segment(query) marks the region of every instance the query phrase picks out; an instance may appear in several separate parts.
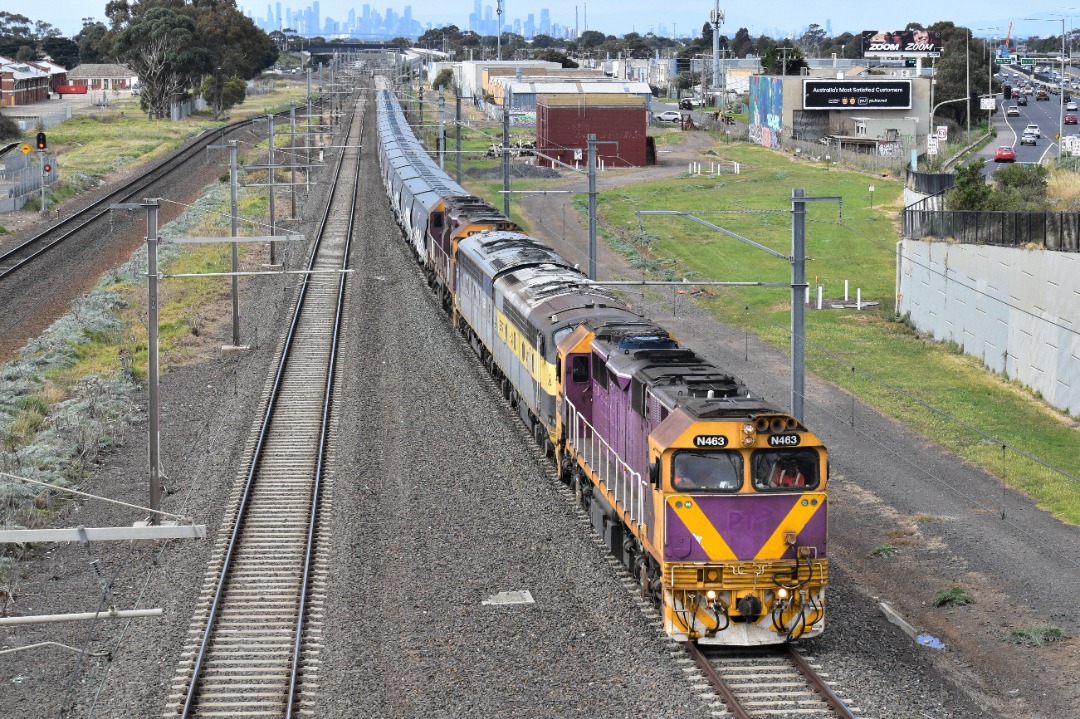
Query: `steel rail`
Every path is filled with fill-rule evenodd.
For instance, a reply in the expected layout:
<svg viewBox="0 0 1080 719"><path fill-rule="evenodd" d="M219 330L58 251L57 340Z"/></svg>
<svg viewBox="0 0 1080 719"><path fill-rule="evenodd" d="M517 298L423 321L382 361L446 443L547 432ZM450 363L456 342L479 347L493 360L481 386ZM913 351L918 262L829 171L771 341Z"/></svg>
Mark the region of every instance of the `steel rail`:
<svg viewBox="0 0 1080 719"><path fill-rule="evenodd" d="M286 719L291 719L295 703L303 636L303 629L316 528L320 492L329 422L331 401L339 339L341 318L344 312L345 284L348 275L343 271L348 268L352 237L355 226L355 214L359 192L362 150L358 148L358 157L354 173L345 246L342 259L335 315L329 356L316 468L314 473L313 498L308 527L307 543L302 577L293 657L286 708ZM362 149L364 124L362 119L357 147ZM327 202L328 212L331 203ZM346 154L343 150L341 158ZM348 121L352 122L351 114Z"/></svg>
<svg viewBox="0 0 1080 719"><path fill-rule="evenodd" d="M202 639L196 654L189 684L179 717L190 717L195 706L201 674L221 606L224 593L244 525L244 518L259 471L260 460L266 447L271 425L280 397L285 372L288 366L311 281L311 276L306 276L300 288L279 361L267 400L267 406L262 418L257 441L252 454L252 462L246 477L233 528L223 559L213 599L210 604ZM337 160L329 192L331 200L326 204L307 263L307 270L314 269L332 206L332 200L339 187L340 172L346 153L342 151ZM320 453L325 441L324 436L319 439ZM335 318L335 328L340 327L339 318ZM293 658L293 671L295 674L296 654ZM310 545L306 551L310 557ZM315 508L311 510L314 517Z"/></svg>
<svg viewBox="0 0 1080 719"><path fill-rule="evenodd" d="M787 657L794 665L799 672L809 683L827 705L842 719L857 719L856 715L848 708L825 681L812 667L809 663L791 644L786 644Z"/></svg>
<svg viewBox="0 0 1080 719"><path fill-rule="evenodd" d="M751 715L744 709L726 681L716 670L697 644L692 641L685 641L684 647L705 675L723 701L728 711L736 719L752 719Z"/></svg>

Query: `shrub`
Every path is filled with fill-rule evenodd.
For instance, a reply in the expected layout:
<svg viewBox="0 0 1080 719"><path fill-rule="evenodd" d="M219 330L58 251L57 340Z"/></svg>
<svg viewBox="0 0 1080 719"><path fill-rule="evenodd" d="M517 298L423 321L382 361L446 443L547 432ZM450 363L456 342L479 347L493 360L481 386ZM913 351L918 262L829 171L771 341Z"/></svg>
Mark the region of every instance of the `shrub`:
<svg viewBox="0 0 1080 719"><path fill-rule="evenodd" d="M1018 630L1011 632L1009 639L1011 643L1025 646L1040 647L1070 638L1061 628L1048 624L1033 624Z"/></svg>
<svg viewBox="0 0 1080 719"><path fill-rule="evenodd" d="M964 588L955 586L949 589L941 591L936 594L932 603L934 607L957 606L962 606L972 604L976 601Z"/></svg>

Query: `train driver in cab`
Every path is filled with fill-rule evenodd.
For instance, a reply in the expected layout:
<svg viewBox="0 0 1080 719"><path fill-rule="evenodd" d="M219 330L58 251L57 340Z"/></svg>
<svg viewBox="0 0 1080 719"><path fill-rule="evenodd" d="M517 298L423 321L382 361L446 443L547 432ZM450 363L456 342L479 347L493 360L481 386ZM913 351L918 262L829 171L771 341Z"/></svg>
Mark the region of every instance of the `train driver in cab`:
<svg viewBox="0 0 1080 719"><path fill-rule="evenodd" d="M742 457L736 452L704 452L682 451L676 454L673 462L672 485L678 491L737 491L741 483L742 467Z"/></svg>

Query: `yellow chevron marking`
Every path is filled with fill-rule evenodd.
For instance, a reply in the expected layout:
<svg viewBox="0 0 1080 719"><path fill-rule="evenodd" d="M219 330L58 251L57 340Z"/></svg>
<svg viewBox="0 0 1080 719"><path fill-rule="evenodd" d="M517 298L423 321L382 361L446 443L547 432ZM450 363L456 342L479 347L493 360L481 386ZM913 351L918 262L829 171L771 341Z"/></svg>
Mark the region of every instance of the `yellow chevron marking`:
<svg viewBox="0 0 1080 719"><path fill-rule="evenodd" d="M668 504L674 511L701 546L711 560L735 560L737 557L701 510L697 501L692 498L676 497L669 497Z"/></svg>
<svg viewBox="0 0 1080 719"><path fill-rule="evenodd" d="M784 533L789 532L799 533L818 510L823 509L825 505L825 494L803 494L794 505L756 555L755 559L761 560L781 558L787 550L788 546L784 539ZM816 504L810 503L814 499L818 500ZM803 507L803 500L807 500L807 504Z"/></svg>

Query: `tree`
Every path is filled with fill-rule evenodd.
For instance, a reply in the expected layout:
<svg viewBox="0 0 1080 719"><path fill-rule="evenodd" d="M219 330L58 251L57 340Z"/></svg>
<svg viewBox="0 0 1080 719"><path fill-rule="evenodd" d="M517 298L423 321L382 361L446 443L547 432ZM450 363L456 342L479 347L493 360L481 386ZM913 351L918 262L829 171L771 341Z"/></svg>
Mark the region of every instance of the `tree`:
<svg viewBox="0 0 1080 719"><path fill-rule="evenodd" d="M108 30L104 24L88 17L83 19L83 26L81 30L73 39L78 44L78 62L83 63L100 63L109 53L111 44L108 34Z"/></svg>
<svg viewBox="0 0 1080 719"><path fill-rule="evenodd" d="M158 118L167 116L171 104L195 84L194 80L212 69L212 54L198 43L195 22L188 16L163 7L152 7L116 36L116 52L140 79L143 86L140 101L142 108Z"/></svg>
<svg viewBox="0 0 1080 719"><path fill-rule="evenodd" d="M21 137L22 133L17 123L9 117L0 113L0 141L7 140L13 140Z"/></svg>
<svg viewBox="0 0 1080 719"><path fill-rule="evenodd" d="M1045 166L1013 164L993 172L993 178L997 184L989 203L988 209L1007 211L1044 211L1049 209L1051 204L1048 198L1048 185L1049 171Z"/></svg>
<svg viewBox="0 0 1080 719"><path fill-rule="evenodd" d="M750 55L753 51L753 41L747 28L743 27L737 30L731 42L731 51L734 56L738 58L742 58Z"/></svg>
<svg viewBox="0 0 1080 719"><path fill-rule="evenodd" d="M983 158L978 158L969 164L958 167L954 186L948 193L946 198L948 209L953 210L983 210L987 208L993 191L986 183L984 175L984 162Z"/></svg>
<svg viewBox="0 0 1080 719"><path fill-rule="evenodd" d="M199 43L209 52L212 82L202 84L201 89L210 89L210 94L202 93L213 108L215 119L230 107L243 101L243 92L238 100L234 97L227 99L225 93L230 91L230 80L244 81L255 77L263 70L272 66L278 57L278 50L273 40L253 24L252 20L239 12L231 2L209 3L197 0L195 24Z"/></svg>
<svg viewBox="0 0 1080 719"><path fill-rule="evenodd" d="M801 75L801 68L808 67L800 49L796 47L791 47L783 49L775 45L770 45L766 49L761 61L766 74L779 75Z"/></svg>
<svg viewBox="0 0 1080 719"><path fill-rule="evenodd" d="M546 49L534 55L537 60L541 60L560 63L563 68L578 68L579 64L571 59L565 54L554 49Z"/></svg>
<svg viewBox="0 0 1080 719"><path fill-rule="evenodd" d="M968 101L944 104L939 110L939 115L950 117L958 124L965 125L970 114L979 112L978 97L980 90L988 87L988 73L985 41L968 38L968 28L957 27L951 23L938 23L930 28L942 33L943 48L942 55L936 66L935 104L949 100L962 100L966 97ZM970 86L967 78L970 71ZM972 91L968 97L968 86Z"/></svg>
<svg viewBox="0 0 1080 719"><path fill-rule="evenodd" d="M446 88L452 88L454 85L454 74L452 69L448 68L445 68L439 72L432 81L432 87L437 88L441 87Z"/></svg>
<svg viewBox="0 0 1080 719"><path fill-rule="evenodd" d="M219 78L214 75L209 75L204 79L200 89L200 94L205 98L212 99L212 105L214 109L214 115L216 119L233 107L243 102L246 97L246 82L238 77Z"/></svg>
<svg viewBox="0 0 1080 719"><path fill-rule="evenodd" d="M61 37L47 37L42 43L42 49L51 59L55 63L69 69L79 64L79 45L73 40Z"/></svg>

